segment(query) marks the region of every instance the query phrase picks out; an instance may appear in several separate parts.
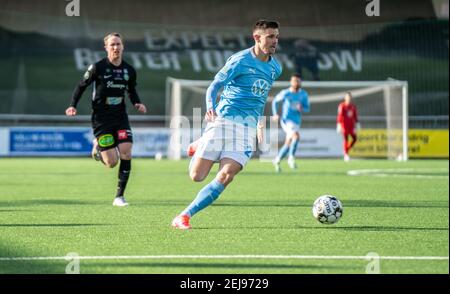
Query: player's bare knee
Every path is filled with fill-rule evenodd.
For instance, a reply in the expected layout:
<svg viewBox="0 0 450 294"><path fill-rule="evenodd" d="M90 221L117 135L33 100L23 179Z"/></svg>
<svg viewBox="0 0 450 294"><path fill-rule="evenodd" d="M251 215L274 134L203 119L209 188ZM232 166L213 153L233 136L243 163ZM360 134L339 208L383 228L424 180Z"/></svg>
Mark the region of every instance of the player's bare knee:
<svg viewBox="0 0 450 294"><path fill-rule="evenodd" d="M203 174L197 171L192 171L194 170L190 171L190 178L195 182L200 182L204 180L206 176L206 175Z"/></svg>
<svg viewBox="0 0 450 294"><path fill-rule="evenodd" d="M106 158L108 159L104 159L104 163L106 167L110 168L114 168L118 163L118 160L116 159L112 159Z"/></svg>
<svg viewBox="0 0 450 294"><path fill-rule="evenodd" d="M114 168L118 163L118 161L113 161L113 162L106 164L108 168Z"/></svg>
<svg viewBox="0 0 450 294"><path fill-rule="evenodd" d="M233 181L234 175L235 174L227 170L223 170L225 171L220 171L217 175L217 180L221 183L225 185L226 185Z"/></svg>
<svg viewBox="0 0 450 294"><path fill-rule="evenodd" d="M127 153L122 153L120 154L120 158L123 160L131 160L132 158L131 152Z"/></svg>

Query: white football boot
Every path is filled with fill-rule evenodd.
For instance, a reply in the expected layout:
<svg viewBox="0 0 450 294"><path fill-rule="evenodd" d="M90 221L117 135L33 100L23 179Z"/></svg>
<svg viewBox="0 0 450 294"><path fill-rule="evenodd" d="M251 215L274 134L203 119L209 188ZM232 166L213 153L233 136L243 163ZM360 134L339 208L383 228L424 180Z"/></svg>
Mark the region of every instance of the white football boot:
<svg viewBox="0 0 450 294"><path fill-rule="evenodd" d="M122 207L130 205L128 203L123 196L119 197L116 197L113 202L113 206L115 206Z"/></svg>

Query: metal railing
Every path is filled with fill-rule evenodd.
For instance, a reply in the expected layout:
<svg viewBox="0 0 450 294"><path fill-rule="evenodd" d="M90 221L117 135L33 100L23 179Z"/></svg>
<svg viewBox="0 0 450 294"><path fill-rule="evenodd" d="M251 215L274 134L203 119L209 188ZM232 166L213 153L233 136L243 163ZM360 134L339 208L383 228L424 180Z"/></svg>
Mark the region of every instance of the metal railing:
<svg viewBox="0 0 450 294"><path fill-rule="evenodd" d="M0 126L86 126L90 126L91 122L91 115L79 115L72 117L68 117L64 115L39 115L17 114L0 114ZM410 116L408 120L410 129L449 129L449 117L444 115L439 116ZM169 126L171 117L163 115L130 115L129 119L134 127L156 127ZM328 116L306 115L302 118L302 128L335 127L336 116ZM360 120L364 128L384 128L386 125L386 118L382 116L361 116ZM187 118L192 122L192 117Z"/></svg>

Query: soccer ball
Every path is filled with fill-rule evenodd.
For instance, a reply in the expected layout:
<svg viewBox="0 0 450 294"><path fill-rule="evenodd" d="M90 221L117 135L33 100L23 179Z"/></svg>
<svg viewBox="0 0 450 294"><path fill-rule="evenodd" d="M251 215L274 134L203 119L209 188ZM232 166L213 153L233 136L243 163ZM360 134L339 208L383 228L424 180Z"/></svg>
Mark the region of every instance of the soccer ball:
<svg viewBox="0 0 450 294"><path fill-rule="evenodd" d="M333 224L339 221L342 215L343 211L343 207L341 203L335 196L327 195L323 195L316 199L313 205L313 210L312 208L313 215L318 221L324 224Z"/></svg>

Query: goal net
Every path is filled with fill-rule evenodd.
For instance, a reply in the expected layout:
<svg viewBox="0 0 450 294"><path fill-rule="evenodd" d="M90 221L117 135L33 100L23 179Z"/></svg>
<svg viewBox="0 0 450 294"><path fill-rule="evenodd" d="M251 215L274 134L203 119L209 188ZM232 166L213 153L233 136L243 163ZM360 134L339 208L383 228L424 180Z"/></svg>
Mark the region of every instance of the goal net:
<svg viewBox="0 0 450 294"><path fill-rule="evenodd" d="M343 141L336 132L336 124L337 108L347 91L352 92L353 102L357 107L361 129L358 133L358 141L350 155L354 157L360 157L385 158L406 161L408 157L408 82L393 80L384 81L303 81L302 86L308 93L312 111L302 116L300 147L300 155L303 147L309 144L302 144L303 133L315 133L325 137L336 137ZM202 126L204 126L203 116L206 110L205 97L207 88L212 81L167 78L166 89L166 115L170 115L171 141L169 151L169 159L179 159L183 157L188 144L200 136ZM282 90L289 87L289 81L280 81L274 83L270 92L264 114L269 124L271 113L271 103L275 95ZM310 153L305 149L303 154L315 154L319 157L331 157L342 156L336 152ZM282 144L284 133L279 131L278 140L273 144L277 145ZM259 152L260 156L274 156L272 148L270 153ZM342 150L341 143L337 144L333 143L335 150Z"/></svg>

